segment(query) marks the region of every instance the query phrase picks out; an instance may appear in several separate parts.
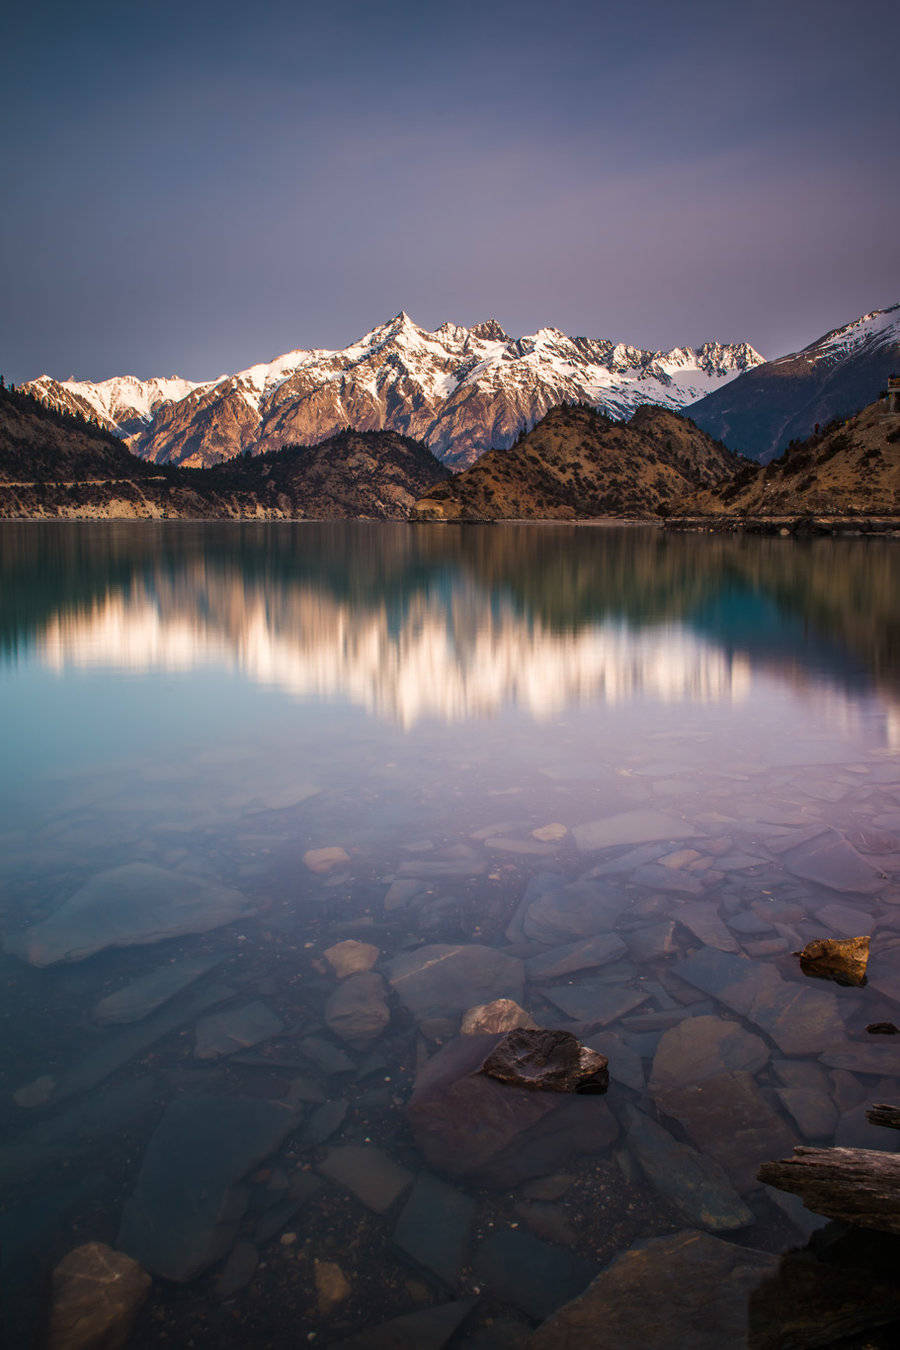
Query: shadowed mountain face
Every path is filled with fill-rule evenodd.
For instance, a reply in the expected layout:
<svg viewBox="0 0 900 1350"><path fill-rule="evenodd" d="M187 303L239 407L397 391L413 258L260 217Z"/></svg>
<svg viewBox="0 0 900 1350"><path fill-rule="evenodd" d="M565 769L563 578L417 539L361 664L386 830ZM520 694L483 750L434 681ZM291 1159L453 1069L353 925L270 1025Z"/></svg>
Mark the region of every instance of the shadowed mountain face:
<svg viewBox="0 0 900 1350"><path fill-rule="evenodd" d="M808 515L889 516L900 514L900 416L886 417L887 404L883 400L873 404L854 417L800 443L792 444L779 459L770 461L765 468L743 467L727 482L711 486L672 504L673 515L727 515L765 517Z"/></svg>
<svg viewBox="0 0 900 1350"><path fill-rule="evenodd" d="M53 406L98 417L104 427L127 437L134 452L156 463L206 467L248 452L263 453L291 444L315 444L349 427L358 431L386 429L424 441L439 459L457 469L470 464L487 448L506 447L557 403L585 401L614 418L626 417L644 402L680 409L764 359L746 343L651 351L603 339L569 336L551 327L521 338L512 338L493 320L468 328L445 322L432 333L401 313L342 350L297 350L232 375L200 384L178 379L140 381L126 376L100 382L58 381L43 375L26 387Z"/></svg>
<svg viewBox="0 0 900 1350"><path fill-rule="evenodd" d="M555 408L511 449L484 454L473 466L434 489L416 505L415 518L481 520L542 518L567 519L609 516L653 516L660 506L696 486L714 484L736 471L740 461L686 418L652 405L639 408L628 423L613 423L588 406Z"/></svg>
<svg viewBox="0 0 900 1350"><path fill-rule="evenodd" d="M690 415L700 427L726 443L732 449L765 463L781 453L792 440L805 438L835 418L845 418L878 398L891 374L900 374L900 304L888 309L871 313L840 329L836 329L802 349L746 371L727 386L714 391L690 406Z"/></svg>

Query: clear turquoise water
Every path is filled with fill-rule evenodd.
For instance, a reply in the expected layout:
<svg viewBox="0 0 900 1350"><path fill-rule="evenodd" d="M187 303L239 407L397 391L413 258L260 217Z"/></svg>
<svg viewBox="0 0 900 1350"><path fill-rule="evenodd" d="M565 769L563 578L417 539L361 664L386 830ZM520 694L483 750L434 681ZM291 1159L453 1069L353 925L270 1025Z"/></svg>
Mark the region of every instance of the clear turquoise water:
<svg viewBox="0 0 900 1350"><path fill-rule="evenodd" d="M481 1291L454 1344L475 1344L489 1318L523 1337L536 1316L514 1284L491 1279L479 1248L489 1231L529 1232L597 1270L635 1239L670 1232L686 1219L649 1180L629 1143L624 1107L636 1105L702 1154L709 1149L647 1089L614 1080L603 1106L615 1123L613 1140L546 1165L575 1178L547 1215L516 1216L527 1180L502 1189L444 1171L476 1207L455 1273L441 1277L397 1241L397 1204L378 1214L331 1180L285 1222L297 1242L258 1238L258 1225L299 1170L318 1175L327 1149L370 1141L416 1175L430 1168L405 1112L416 1069L457 1034L458 1015L435 1026L389 993L390 1024L369 1046L349 1046L354 1073L335 1077L297 1049L310 1032L348 1052L325 1018L335 981L321 952L348 936L379 947L378 972L416 944L482 945L528 960L556 944L514 925L530 882L549 871L561 888L611 864L627 904L609 923L628 950L593 975L646 996L644 1004L600 1026L582 1018L578 1034L618 1037L650 1076L661 1037L685 1016L718 1016L762 1037L767 1053L754 1087L795 1140L868 1139L859 1111L892 1074L839 1071L821 1061L833 1036L788 1055L757 1022L673 973L706 943L684 920L684 904L706 904L721 922L766 910L756 933L729 928L737 955L807 990L791 950L812 936L843 936L841 905L887 935L900 928L900 554L894 541L725 538L558 526L493 527L111 525L0 526L1 921L10 949L0 959L2 1105L4 1201L0 1222L14 1334L40 1324L42 1280L66 1250L94 1237L114 1244L149 1141L169 1103L195 1092L277 1101L304 1070L326 1101L347 1101L347 1114L327 1141L310 1145L300 1121L255 1182L232 1240L254 1243L261 1263L251 1281L225 1299L212 1261L186 1286L157 1280L134 1343L289 1345L313 1332L324 1345L391 1317ZM253 913L223 927L38 967L19 956L18 935L52 916L94 876L134 862L240 890ZM234 1008L260 997L279 1019L280 1031L254 1048L258 1065L196 1058L192 1016L61 1100L58 1084L123 1030L96 1023L97 1001L164 963L194 954L220 958ZM741 1185L753 1222L722 1237L778 1253L806 1234L760 1187ZM830 1127L805 1136L781 1099L785 1058L804 1063L833 1109ZM857 990L829 985L847 1042L868 1046L864 1025L900 1011L886 986ZM630 837L590 845L586 824L651 811L684 825L636 859ZM820 836L847 846L860 861L848 887L784 862ZM554 982L526 980L522 1003L542 1024L567 1024L551 993L592 975L581 970ZM313 1260L320 1252L341 1263L353 1292L332 1312L316 1303ZM408 905L385 909L389 887L424 863L453 863L458 875L425 879ZM640 956L634 933L671 921L669 952ZM344 848L348 860L326 873L310 871L303 855L322 847ZM54 1080L46 1100L24 1107L12 1095L41 1078ZM104 1118L107 1092L121 1105L133 1090L140 1107ZM531 831L564 825L562 839L540 842Z"/></svg>

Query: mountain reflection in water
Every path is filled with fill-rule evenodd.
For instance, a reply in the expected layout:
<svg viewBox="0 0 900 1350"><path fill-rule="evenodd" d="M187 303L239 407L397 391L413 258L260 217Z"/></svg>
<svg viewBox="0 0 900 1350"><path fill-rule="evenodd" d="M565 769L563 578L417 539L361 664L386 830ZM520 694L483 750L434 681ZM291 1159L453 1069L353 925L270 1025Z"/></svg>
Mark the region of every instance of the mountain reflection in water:
<svg viewBox="0 0 900 1350"><path fill-rule="evenodd" d="M763 673L828 703L839 720L849 715L843 700L877 692L883 702L889 741L896 735L900 575L894 547L888 541L811 541L670 535L654 530L527 526L478 528L347 525L295 526L30 526L7 528L0 538L0 562L5 580L0 616L0 639L7 654L27 646L49 668L100 667L128 671L188 671L215 665L300 696L343 699L411 727L423 716L455 721L516 706L539 718L587 701L615 702L644 695L666 702L740 700Z"/></svg>

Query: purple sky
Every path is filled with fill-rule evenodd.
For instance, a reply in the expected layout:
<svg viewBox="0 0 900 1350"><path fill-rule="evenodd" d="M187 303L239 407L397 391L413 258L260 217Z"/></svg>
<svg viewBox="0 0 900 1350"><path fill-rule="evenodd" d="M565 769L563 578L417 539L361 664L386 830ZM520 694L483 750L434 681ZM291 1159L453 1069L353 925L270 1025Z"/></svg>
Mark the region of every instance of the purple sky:
<svg viewBox="0 0 900 1350"><path fill-rule="evenodd" d="M0 370L17 382L41 373L97 379L120 373L213 377L298 346L342 346L403 308L424 326L496 317L514 335L546 326L650 346L747 339L768 356L779 355L868 310L900 301L900 168L898 162L900 11L894 0L745 0L744 4L502 0L234 4L22 1L5 19L0 46L3 208L0 212Z"/></svg>

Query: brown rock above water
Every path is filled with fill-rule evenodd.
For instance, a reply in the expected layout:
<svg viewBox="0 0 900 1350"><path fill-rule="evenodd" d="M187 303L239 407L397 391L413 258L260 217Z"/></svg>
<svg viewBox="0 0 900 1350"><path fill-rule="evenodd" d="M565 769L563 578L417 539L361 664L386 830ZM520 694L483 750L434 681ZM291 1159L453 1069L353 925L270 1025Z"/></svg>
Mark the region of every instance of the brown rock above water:
<svg viewBox="0 0 900 1350"><path fill-rule="evenodd" d="M849 986L859 986L865 983L870 939L867 935L844 939L816 939L808 942L799 954L801 967L804 974L832 980L839 984Z"/></svg>
<svg viewBox="0 0 900 1350"><path fill-rule="evenodd" d="M500 1082L539 1091L601 1093L606 1091L609 1083L608 1060L604 1055L580 1044L576 1037L567 1031L519 1028L508 1033L484 1061L482 1072Z"/></svg>
<svg viewBox="0 0 900 1350"><path fill-rule="evenodd" d="M152 1283L150 1276L132 1258L99 1242L91 1242L75 1249L66 1255L53 1272L51 1317L48 1341L49 1350L120 1350L128 1341L135 1316L147 1297Z"/></svg>
<svg viewBox="0 0 900 1350"><path fill-rule="evenodd" d="M461 1027L461 1035L503 1034L518 1028L535 1029L537 1025L532 1017L512 999L502 998L489 1003L477 1006L470 1009L464 1014Z"/></svg>

